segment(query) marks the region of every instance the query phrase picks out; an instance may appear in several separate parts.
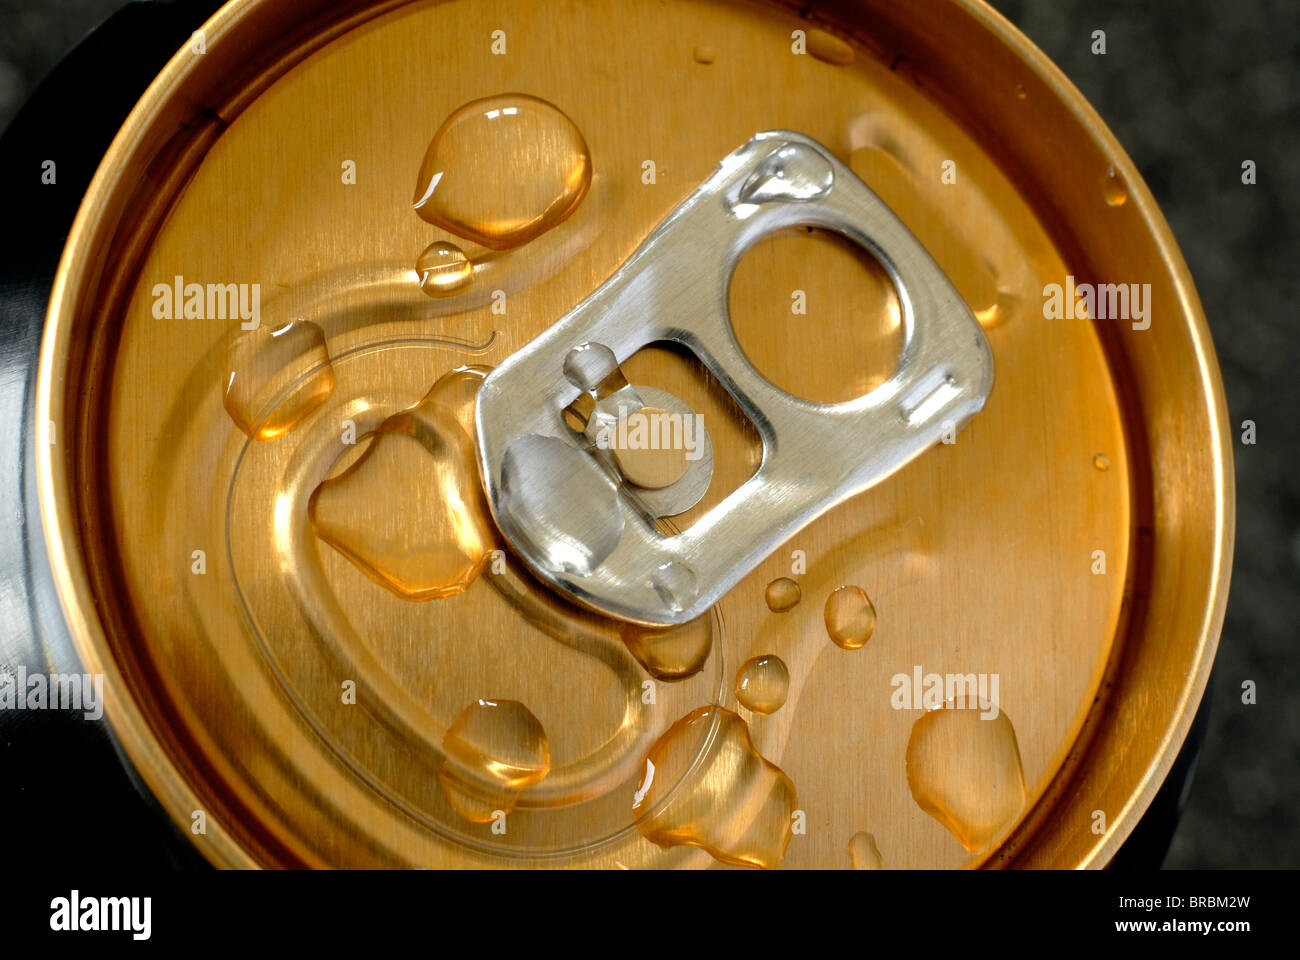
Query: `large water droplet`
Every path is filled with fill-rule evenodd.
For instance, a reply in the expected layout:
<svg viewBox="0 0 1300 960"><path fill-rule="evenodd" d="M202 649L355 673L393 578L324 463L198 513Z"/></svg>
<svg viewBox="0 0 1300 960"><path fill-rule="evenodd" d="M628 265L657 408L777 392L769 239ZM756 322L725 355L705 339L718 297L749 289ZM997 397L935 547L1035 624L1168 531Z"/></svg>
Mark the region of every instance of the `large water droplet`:
<svg viewBox="0 0 1300 960"><path fill-rule="evenodd" d="M795 788L787 775L757 752L744 721L733 711L705 705L674 723L648 752L643 778L633 798L633 812L641 817L636 824L645 837L662 847L686 845L702 848L719 861L735 865L769 868L779 865L791 837L793 813L797 804ZM715 739L698 765L691 768L716 716L718 723Z"/></svg>
<svg viewBox="0 0 1300 960"><path fill-rule="evenodd" d="M227 353L227 372L224 387L223 404L230 417L243 432L257 440L271 440L287 434L325 401L333 390L334 376L323 333L318 325L298 319L273 330L265 326L242 333L232 341Z"/></svg>
<svg viewBox="0 0 1300 960"><path fill-rule="evenodd" d="M590 186L592 165L587 145L575 124L553 104L525 94L506 94L469 102L449 115L436 132L421 164L412 205L424 220L488 248L499 250L521 245L555 226L572 213Z"/></svg>
<svg viewBox="0 0 1300 960"><path fill-rule="evenodd" d="M615 484L590 456L556 438L529 433L510 441L503 455L500 474L502 519L509 521L512 538L528 543L539 559L550 571L589 576L619 544L625 523Z"/></svg>
<svg viewBox="0 0 1300 960"><path fill-rule="evenodd" d="M479 699L464 710L448 729L443 738L445 764L439 775L439 781L449 802L460 815L473 822L488 822L499 812L509 814L524 790L542 780L550 770L549 744L541 723L523 704L516 701Z"/></svg>
<svg viewBox="0 0 1300 960"><path fill-rule="evenodd" d="M925 712L914 724L906 751L907 780L915 803L949 830L968 851L977 852L987 849L1013 824L1026 802L1026 789L1017 740L1011 721L999 710L993 717L978 709L957 709L949 705Z"/></svg>
<svg viewBox="0 0 1300 960"><path fill-rule="evenodd" d="M478 574L498 544L479 478L472 427L475 398L487 370L467 367L442 376L420 403L383 421L369 445L344 472L323 482L309 499L309 514L315 533L359 567L370 578L407 600L429 600L461 593Z"/></svg>

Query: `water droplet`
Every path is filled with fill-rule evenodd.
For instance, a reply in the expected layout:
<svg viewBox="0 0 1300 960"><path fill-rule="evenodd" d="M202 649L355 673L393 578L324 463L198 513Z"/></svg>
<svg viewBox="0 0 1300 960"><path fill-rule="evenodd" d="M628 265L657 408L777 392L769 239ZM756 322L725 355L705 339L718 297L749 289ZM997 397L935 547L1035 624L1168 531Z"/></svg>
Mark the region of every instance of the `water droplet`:
<svg viewBox="0 0 1300 960"><path fill-rule="evenodd" d="M801 598L801 591L797 583L789 578L781 577L770 582L767 586L765 593L765 598L768 608L774 612L786 612L798 604Z"/></svg>
<svg viewBox="0 0 1300 960"><path fill-rule="evenodd" d="M1022 83L1017 83L1015 90L1016 99L1023 100L1027 99L1028 95L1027 89L1025 87Z"/></svg>
<svg viewBox="0 0 1300 960"><path fill-rule="evenodd" d="M785 663L776 655L762 655L750 659L743 664L737 674L734 693L741 704L755 713L766 715L773 713L785 703L788 693L790 675Z"/></svg>
<svg viewBox="0 0 1300 960"><path fill-rule="evenodd" d="M829 636L838 646L850 650L861 648L870 639L876 624L876 611L866 592L857 586L842 586L831 593L825 604L824 619Z"/></svg>
<svg viewBox="0 0 1300 960"><path fill-rule="evenodd" d="M334 376L323 332L316 324L298 319L275 329L264 326L240 334L231 343L227 353L227 370L223 404L230 417L244 433L257 440L271 440L287 434L325 401L333 390Z"/></svg>
<svg viewBox="0 0 1300 960"><path fill-rule="evenodd" d="M711 616L705 615L682 625L670 627L648 627L627 623L620 626L620 635L631 654L651 676L661 681L675 682L694 676L703 668L711 651L713 639L713 621Z"/></svg>
<svg viewBox="0 0 1300 960"><path fill-rule="evenodd" d="M1128 198L1128 192L1123 180L1115 169L1111 167L1102 181L1102 191L1105 202L1112 207L1119 207L1124 205Z"/></svg>
<svg viewBox="0 0 1300 960"><path fill-rule="evenodd" d="M459 594L478 574L498 544L478 475L476 446L472 435L475 396L487 370L483 368L462 368L440 378L420 403L383 421L367 447L344 472L322 482L309 499L309 516L316 534L350 560L370 578L407 600L423 601Z"/></svg>
<svg viewBox="0 0 1300 960"><path fill-rule="evenodd" d="M444 766L439 773L439 781L450 804L468 821L483 823L492 820L495 810L510 813L523 791L542 780L550 770L550 753L546 734L540 722L523 704L516 701L479 699L464 710L446 731L442 744L446 757Z"/></svg>
<svg viewBox="0 0 1300 960"><path fill-rule="evenodd" d="M617 357L609 347L600 343L587 341L580 344L569 350L564 359L562 369L567 380L581 391L601 393L614 392L611 390L602 391L600 386L620 371ZM621 385L627 385L624 378Z"/></svg>
<svg viewBox="0 0 1300 960"><path fill-rule="evenodd" d="M1100 471L1107 471L1110 466L1110 461L1104 454L1096 454L1093 458L1093 464L1095 468Z"/></svg>
<svg viewBox="0 0 1300 960"><path fill-rule="evenodd" d="M640 817L636 825L645 837L663 848L686 845L702 848L721 863L768 868L779 865L791 837L792 817L797 804L795 787L787 775L757 752L744 721L733 711L705 705L674 723L648 751L643 777L633 799L633 812ZM717 733L705 756L693 768L700 748L717 716Z"/></svg>
<svg viewBox="0 0 1300 960"><path fill-rule="evenodd" d="M1026 802L1026 786L1014 727L1003 711L987 719L979 709L957 709L948 705L925 713L914 723L905 756L909 788L916 803L949 830L968 851L977 852L987 849L1012 826Z"/></svg>
<svg viewBox="0 0 1300 960"><path fill-rule="evenodd" d="M817 150L803 143L785 143L766 155L743 185L738 196L739 203L758 204L774 201L805 201L817 199L826 195L833 185L834 173L830 163Z"/></svg>
<svg viewBox="0 0 1300 960"><path fill-rule="evenodd" d="M417 260L416 269L421 288L425 293L435 297L449 296L468 285L473 277L473 264L460 248L446 241L435 241L422 252Z"/></svg>
<svg viewBox="0 0 1300 960"><path fill-rule="evenodd" d="M693 51L693 58L697 63L707 65L714 63L716 59L716 50L712 46L702 45L696 45Z"/></svg>
<svg viewBox="0 0 1300 960"><path fill-rule="evenodd" d="M852 63L854 56L854 50L847 42L825 31L818 29L812 29L807 32L807 45L808 53L818 59L831 64L840 66Z"/></svg>
<svg viewBox="0 0 1300 960"><path fill-rule="evenodd" d="M620 543L625 521L615 484L592 457L557 438L529 433L511 440L501 460L501 520L514 541L527 543L537 561L551 570L588 577Z"/></svg>
<svg viewBox="0 0 1300 960"><path fill-rule="evenodd" d="M553 104L525 94L506 94L469 102L449 115L436 132L421 164L412 205L422 219L488 248L502 250L528 242L566 219L583 199L590 185L592 166L587 144L573 122Z"/></svg>
<svg viewBox="0 0 1300 960"><path fill-rule="evenodd" d="M852 870L878 870L883 869L883 862L874 837L870 832L857 832L849 841L848 849Z"/></svg>
<svg viewBox="0 0 1300 960"><path fill-rule="evenodd" d="M697 578L693 568L681 561L671 560L656 569L651 577L652 584L664 604L674 612L680 612L688 608L694 600L697 592Z"/></svg>

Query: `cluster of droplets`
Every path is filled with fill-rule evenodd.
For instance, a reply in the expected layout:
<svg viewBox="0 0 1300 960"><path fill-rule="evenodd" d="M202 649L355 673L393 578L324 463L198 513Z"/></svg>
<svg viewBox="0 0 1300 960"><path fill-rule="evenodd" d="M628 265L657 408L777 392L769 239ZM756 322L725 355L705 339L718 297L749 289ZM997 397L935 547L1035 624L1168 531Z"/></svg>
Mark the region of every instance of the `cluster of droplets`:
<svg viewBox="0 0 1300 960"><path fill-rule="evenodd" d="M488 252L513 249L531 241L572 215L591 184L592 165L588 147L579 129L557 106L526 94L507 94L471 101L451 113L436 130L420 165L412 206L423 220L458 238L434 240L417 258L416 271L421 289L430 296L447 298L467 288L474 279L475 261L460 243L474 244Z"/></svg>
<svg viewBox="0 0 1300 960"><path fill-rule="evenodd" d="M384 588L409 601L427 601L461 594L501 547L477 480L473 428L474 398L487 370L465 367L443 376L418 404L383 421L362 453L341 473L322 482L308 501L311 523L316 535ZM422 219L458 239L436 239L416 259L419 288L432 297L454 296L473 283L476 264L460 243L476 245L489 254L519 247L558 225L575 211L591 184L591 157L581 132L558 107L530 95L509 94L466 103L447 117L432 138L419 171L412 207ZM789 843L797 793L789 777L757 751L743 717L719 705L705 705L677 721L649 749L631 807L641 834L659 846L698 846L723 863L763 867L779 865ZM1026 802L1025 784L1014 729L1004 713L989 722L973 711L947 708L924 712L914 725L907 749L907 780L915 802L972 851L984 850L1012 825ZM550 771L550 745L542 725L523 703L481 698L465 708L445 732L440 783L449 805L466 820L481 824L507 812ZM278 329L254 331L234 340L229 351L223 404L236 425L255 440L272 440L290 431L329 398L334 380L322 330L299 319ZM702 620L682 627L660 630L624 624L619 633L636 660L655 679L675 681L697 674L711 653L712 631ZM797 146L773 154L742 192L744 202L759 203L791 193L816 197L827 189L825 172ZM790 695L790 670L780 656L768 652L749 658L738 669L732 690L739 705L760 718L781 710ZM862 587L846 584L829 593L822 611L826 634L840 649L861 650L876 631L876 608ZM806 51L822 62L843 67L853 61L853 48L827 32L810 30ZM801 587L783 576L767 584L764 601L773 614L788 614L802 601ZM859 831L847 843L854 869L880 869L883 861L873 834ZM1121 206L1128 194L1113 169L1103 179L1103 195L1110 206ZM707 66L719 56L712 46L695 46L693 60ZM386 495L397 481L420 493L409 498ZM1110 465L1100 454L1094 461L1100 471Z"/></svg>

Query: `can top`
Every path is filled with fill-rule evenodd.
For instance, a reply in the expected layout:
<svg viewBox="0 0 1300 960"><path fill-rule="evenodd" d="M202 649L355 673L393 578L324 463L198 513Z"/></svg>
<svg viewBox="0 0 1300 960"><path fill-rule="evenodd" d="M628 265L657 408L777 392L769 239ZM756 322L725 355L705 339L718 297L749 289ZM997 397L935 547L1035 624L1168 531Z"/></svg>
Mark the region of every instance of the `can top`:
<svg viewBox="0 0 1300 960"><path fill-rule="evenodd" d="M1137 171L1074 88L1007 22L975 2L772 5L600 2L561 14L548 5L243 1L223 8L203 30L205 53L180 50L131 115L91 186L59 268L42 355L37 416L59 439L37 451L42 509L59 594L82 659L107 678L107 715L129 758L175 821L208 812L196 845L217 864L926 866L1105 864L1141 814L1185 735L1218 640L1231 544L1231 472L1218 372L1190 277ZM536 405L501 416L489 437L483 400L519 401L519 385L491 393L540 335L556 337L551 365L565 394L528 431L578 441L635 390L642 409L703 418L705 456L651 457L615 430L608 469L641 471L636 549L620 536L593 552L635 565L649 544L716 541L754 561L730 588L661 617L600 615L540 582L500 529L495 470ZM739 230L725 245L711 306L730 316L703 356L700 314L636 316L658 290L683 292L714 253L668 228L722 159L766 130L860 179L907 229L876 245L825 219L758 237ZM974 420L960 433L927 416L926 451L862 492L790 527L781 511L815 495L816 459L858 463L857 438L879 456L885 432L810 442L808 423L770 413L778 396L793 410L851 411L908 376L920 298L955 290L975 365L950 371ZM618 367L585 380L553 326L587 302L611 331L657 328L651 343L608 336ZM723 530L715 512L781 456L772 501ZM601 511L601 478L540 447L573 502ZM893 249L914 241L941 273L902 284ZM646 592L647 604L687 592L672 569ZM671 245L640 274L625 269L643 243ZM742 202L803 186L779 176ZM995 387L979 377L981 343L998 370ZM1093 809L1112 811L1107 832L1089 830ZM593 544L561 535L580 561Z"/></svg>

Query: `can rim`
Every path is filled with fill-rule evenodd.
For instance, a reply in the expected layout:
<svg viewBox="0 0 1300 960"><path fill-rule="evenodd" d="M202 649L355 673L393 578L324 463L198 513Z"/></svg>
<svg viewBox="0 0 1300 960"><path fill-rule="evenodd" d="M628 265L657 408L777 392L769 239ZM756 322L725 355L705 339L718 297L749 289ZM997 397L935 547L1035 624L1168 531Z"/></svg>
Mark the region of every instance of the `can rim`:
<svg viewBox="0 0 1300 960"><path fill-rule="evenodd" d="M1175 708L1175 721L1163 732L1155 756L1136 790L1131 791L1124 806L1110 819L1102 841L1094 845L1079 862L1079 868L1105 868L1120 849L1150 805L1172 767L1194 721L1197 707L1204 696L1223 626L1231 576L1231 562L1235 533L1235 480L1227 402L1209 326L1188 267L1170 227L1134 162L1092 105L1054 62L1000 13L982 0L953 0L986 29L1017 54L1038 77L1046 82L1058 101L1113 162L1172 276L1193 346L1198 391L1206 398L1215 488L1210 590L1203 607L1193 659L1195 669L1188 672ZM1076 822L1088 823L1091 813L1077 796L1063 801L1080 812ZM1038 803L1042 805L1062 780L1069 781L1074 771L1063 769ZM1014 845L1031 825L1028 816L1006 843ZM1050 866L1050 861L1036 859L1032 866ZM1088 720L1079 740L1089 737Z"/></svg>
<svg viewBox="0 0 1300 960"><path fill-rule="evenodd" d="M980 0L931 0L970 19L1011 52L1044 84L1084 136L1109 158L1128 186L1130 197L1172 277L1191 339L1197 393L1206 401L1215 494L1208 595L1205 599L1191 665L1178 697L1173 720L1162 733L1144 775L1099 842L1092 842L1079 861L1080 867L1104 867L1127 838L1165 778L1191 726L1194 710L1204 693L1224 619L1235 530L1231 435L1226 401L1207 322L1188 269L1170 229L1133 162L1090 104L1057 66L1002 15ZM37 490L53 580L74 647L87 670L105 675L105 713L110 729L137 772L175 822L183 824L199 805L196 790L158 746L154 732L117 661L112 658L81 547L81 529L73 501L73 485L57 443L36 443ZM78 288L89 264L98 228L127 177L131 159L147 144L147 135L162 106L175 96L197 61L185 45L174 54L131 111L99 165L75 218L57 268L42 338L36 386L35 427L64 423L67 408L63 369L74 332ZM209 52L249 42L242 31L258 27L253 16L264 0L231 0L203 25ZM200 850L215 866L256 867L259 861L214 817ZM342 30L401 5L401 0L380 0L342 18ZM1059 797L1058 782L1075 771L1061 769L1039 802L1040 806L1056 791L1059 804L1086 809L1079 797ZM1034 827L1028 816L1007 843L1031 845ZM1024 854L1026 865L1051 865L1030 849ZM290 66L308 51L297 48ZM247 100L232 105L235 113Z"/></svg>

